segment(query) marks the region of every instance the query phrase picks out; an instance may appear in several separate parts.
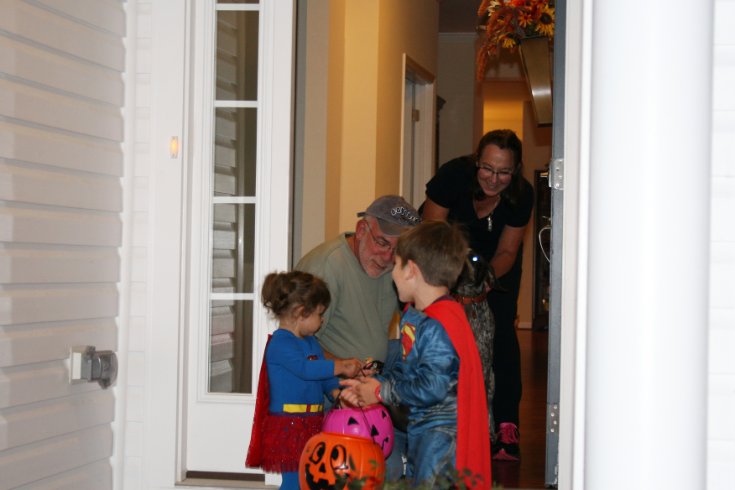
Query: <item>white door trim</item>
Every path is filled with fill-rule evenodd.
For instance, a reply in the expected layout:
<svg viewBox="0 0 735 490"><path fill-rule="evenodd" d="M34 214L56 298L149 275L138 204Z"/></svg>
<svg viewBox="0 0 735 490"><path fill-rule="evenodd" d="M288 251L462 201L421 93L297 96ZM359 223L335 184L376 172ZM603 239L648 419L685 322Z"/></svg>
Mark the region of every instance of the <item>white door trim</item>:
<svg viewBox="0 0 735 490"><path fill-rule="evenodd" d="M568 0L566 24L564 136L564 193L563 206L561 320L562 328L560 354L559 465L558 486L559 490L583 488L584 462L585 380L586 334L584 320L587 308L587 289L588 201L590 94L591 60L589 55L591 19L591 9L585 7L586 0Z"/></svg>
<svg viewBox="0 0 735 490"><path fill-rule="evenodd" d="M151 78L149 206L147 248L147 287L146 302L148 310L145 341L145 411L142 435L144 439L141 478L146 488L158 489L172 487L176 479L176 462L180 442L176 435L180 418L178 401L182 395L180 369L182 343L181 339L182 299L184 280L181 264L184 256L183 227L185 223L183 193L186 184L183 164L187 154L187 141L183 137L185 116L188 110L184 94L188 52L186 40L188 36L187 21L190 17L187 3L174 0L159 0L151 5L151 57L152 74ZM178 136L182 146L177 158L172 158L168 150L171 136Z"/></svg>
<svg viewBox="0 0 735 490"><path fill-rule="evenodd" d="M401 159L400 182L399 188L405 193L404 186L405 166L413 163L412 196L412 204L417 207L424 201L424 185L434 175L436 91L434 75L404 53L403 58L402 118L401 123ZM419 112L420 116L414 127L415 131L412 143L414 147L413 162L406 162L406 145L410 142L406 141L405 129L407 125L406 116L406 79L411 79L415 81L415 106Z"/></svg>

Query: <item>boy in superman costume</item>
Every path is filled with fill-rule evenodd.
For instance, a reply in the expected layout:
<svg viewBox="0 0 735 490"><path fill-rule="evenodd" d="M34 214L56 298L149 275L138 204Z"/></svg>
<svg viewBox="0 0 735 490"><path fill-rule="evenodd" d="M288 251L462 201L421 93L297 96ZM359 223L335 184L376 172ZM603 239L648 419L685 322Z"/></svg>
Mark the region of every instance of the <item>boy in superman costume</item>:
<svg viewBox="0 0 735 490"><path fill-rule="evenodd" d="M470 489L491 489L490 448L487 408L481 363L473 335L462 306L448 295L462 268L467 252L467 242L459 228L442 221L427 221L406 232L399 238L395 253L395 263L392 273L401 301L408 303L401 320L402 359L382 375L341 382L348 387L341 396L352 403L369 404L377 402L409 405L407 477L417 483L433 486L439 477L454 470L471 473L464 481Z"/></svg>

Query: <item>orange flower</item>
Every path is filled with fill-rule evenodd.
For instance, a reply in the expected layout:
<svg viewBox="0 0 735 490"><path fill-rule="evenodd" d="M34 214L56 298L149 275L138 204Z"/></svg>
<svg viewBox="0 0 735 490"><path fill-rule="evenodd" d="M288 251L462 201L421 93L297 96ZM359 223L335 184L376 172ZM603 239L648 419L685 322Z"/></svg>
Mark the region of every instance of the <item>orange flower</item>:
<svg viewBox="0 0 735 490"><path fill-rule="evenodd" d="M531 11L519 11L518 18L518 22L520 26L525 28L529 26L534 20L534 18Z"/></svg>
<svg viewBox="0 0 735 490"><path fill-rule="evenodd" d="M527 37L540 36L553 37L555 17L554 0L482 0L478 12L478 19L481 24L479 31L483 37L482 45L478 53L477 72L478 81L483 78L488 59L498 56L501 49L514 51L521 40Z"/></svg>

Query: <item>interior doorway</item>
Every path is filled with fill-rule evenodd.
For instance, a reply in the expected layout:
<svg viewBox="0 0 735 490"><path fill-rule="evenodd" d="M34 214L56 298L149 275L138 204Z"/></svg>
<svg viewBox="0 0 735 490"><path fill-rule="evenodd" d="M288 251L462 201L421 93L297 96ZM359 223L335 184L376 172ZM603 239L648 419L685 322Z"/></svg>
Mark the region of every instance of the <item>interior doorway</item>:
<svg viewBox="0 0 735 490"><path fill-rule="evenodd" d="M403 96L401 153L401 192L403 197L417 209L424 200L424 186L433 174L434 164L434 149L435 77L404 53L403 58L403 77L404 81Z"/></svg>
<svg viewBox="0 0 735 490"><path fill-rule="evenodd" d="M537 202L523 241L524 274L519 301L518 335L521 346L523 389L520 412L521 462L493 464L494 479L506 488L546 488L558 485L559 463L560 332L561 253L562 222L561 217L562 195L561 186L551 188L550 184L555 183L553 161L562 157L563 138L564 76L565 1L557 1L556 6L556 33L553 52L554 106L553 126L538 126L535 121L531 97L518 56L505 52L489 66L485 80L480 84L480 97L472 106L480 108L480 116L469 122L457 117L452 139L458 141L456 134L473 134L473 144L488 130L506 128L514 130L523 141L524 176L533 185ZM440 14L440 60L438 72L439 96L448 100L441 119L461 110L468 116L470 112L463 97L471 90L472 83L461 79L461 73L474 73L474 57L465 65L458 49L475 54L477 11L464 1L442 6ZM455 15L460 8L469 17L468 24L457 23ZM439 164L459 155L441 155ZM446 52L443 63L442 49Z"/></svg>
<svg viewBox="0 0 735 490"><path fill-rule="evenodd" d="M534 188L534 208L523 239L522 247L523 261L516 330L521 352L522 395L519 410L519 419L521 462L493 462L493 478L505 488L511 489L520 488L528 489L547 488L545 475L547 458L546 432L548 365L549 323L548 319L549 263L546 258L549 253L549 243L550 199L547 174L552 153L552 128L537 125L533 115L530 96L524 79L489 80L483 83L483 133L496 129L513 129L523 142L523 176Z"/></svg>
<svg viewBox="0 0 735 490"><path fill-rule="evenodd" d="M554 109L553 125L539 125L536 120L531 91L527 85L519 57L504 55L491 66L485 79L481 84L481 134L494 129L508 128L514 130L523 141L524 177L533 185L535 194L534 211L523 241L523 276L519 301L517 332L522 352L521 356L523 385L520 420L521 462L493 464L494 479L506 488L545 488L558 486L560 339L561 239L562 223L561 214L563 194L559 177L561 172L556 163L563 157L563 140L565 3L558 1L552 65ZM443 88L444 81L440 63L439 79Z"/></svg>

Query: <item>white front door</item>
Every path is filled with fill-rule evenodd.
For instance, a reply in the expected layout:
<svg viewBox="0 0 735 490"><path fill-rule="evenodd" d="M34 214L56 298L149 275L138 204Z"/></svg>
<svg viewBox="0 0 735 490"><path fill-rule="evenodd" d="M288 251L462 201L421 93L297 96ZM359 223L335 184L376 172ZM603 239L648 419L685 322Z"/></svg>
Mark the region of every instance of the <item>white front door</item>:
<svg viewBox="0 0 735 490"><path fill-rule="evenodd" d="M182 201L188 205L188 216L183 220L185 248L182 287L184 344L182 368L185 372L182 431L184 472L258 472L243 467L251 430L259 370L266 338L273 327L259 302L260 285L267 272L287 269L289 252L292 122L293 2L234 3L209 1L192 3L190 83L185 91L191 105L188 115L187 183Z"/></svg>

